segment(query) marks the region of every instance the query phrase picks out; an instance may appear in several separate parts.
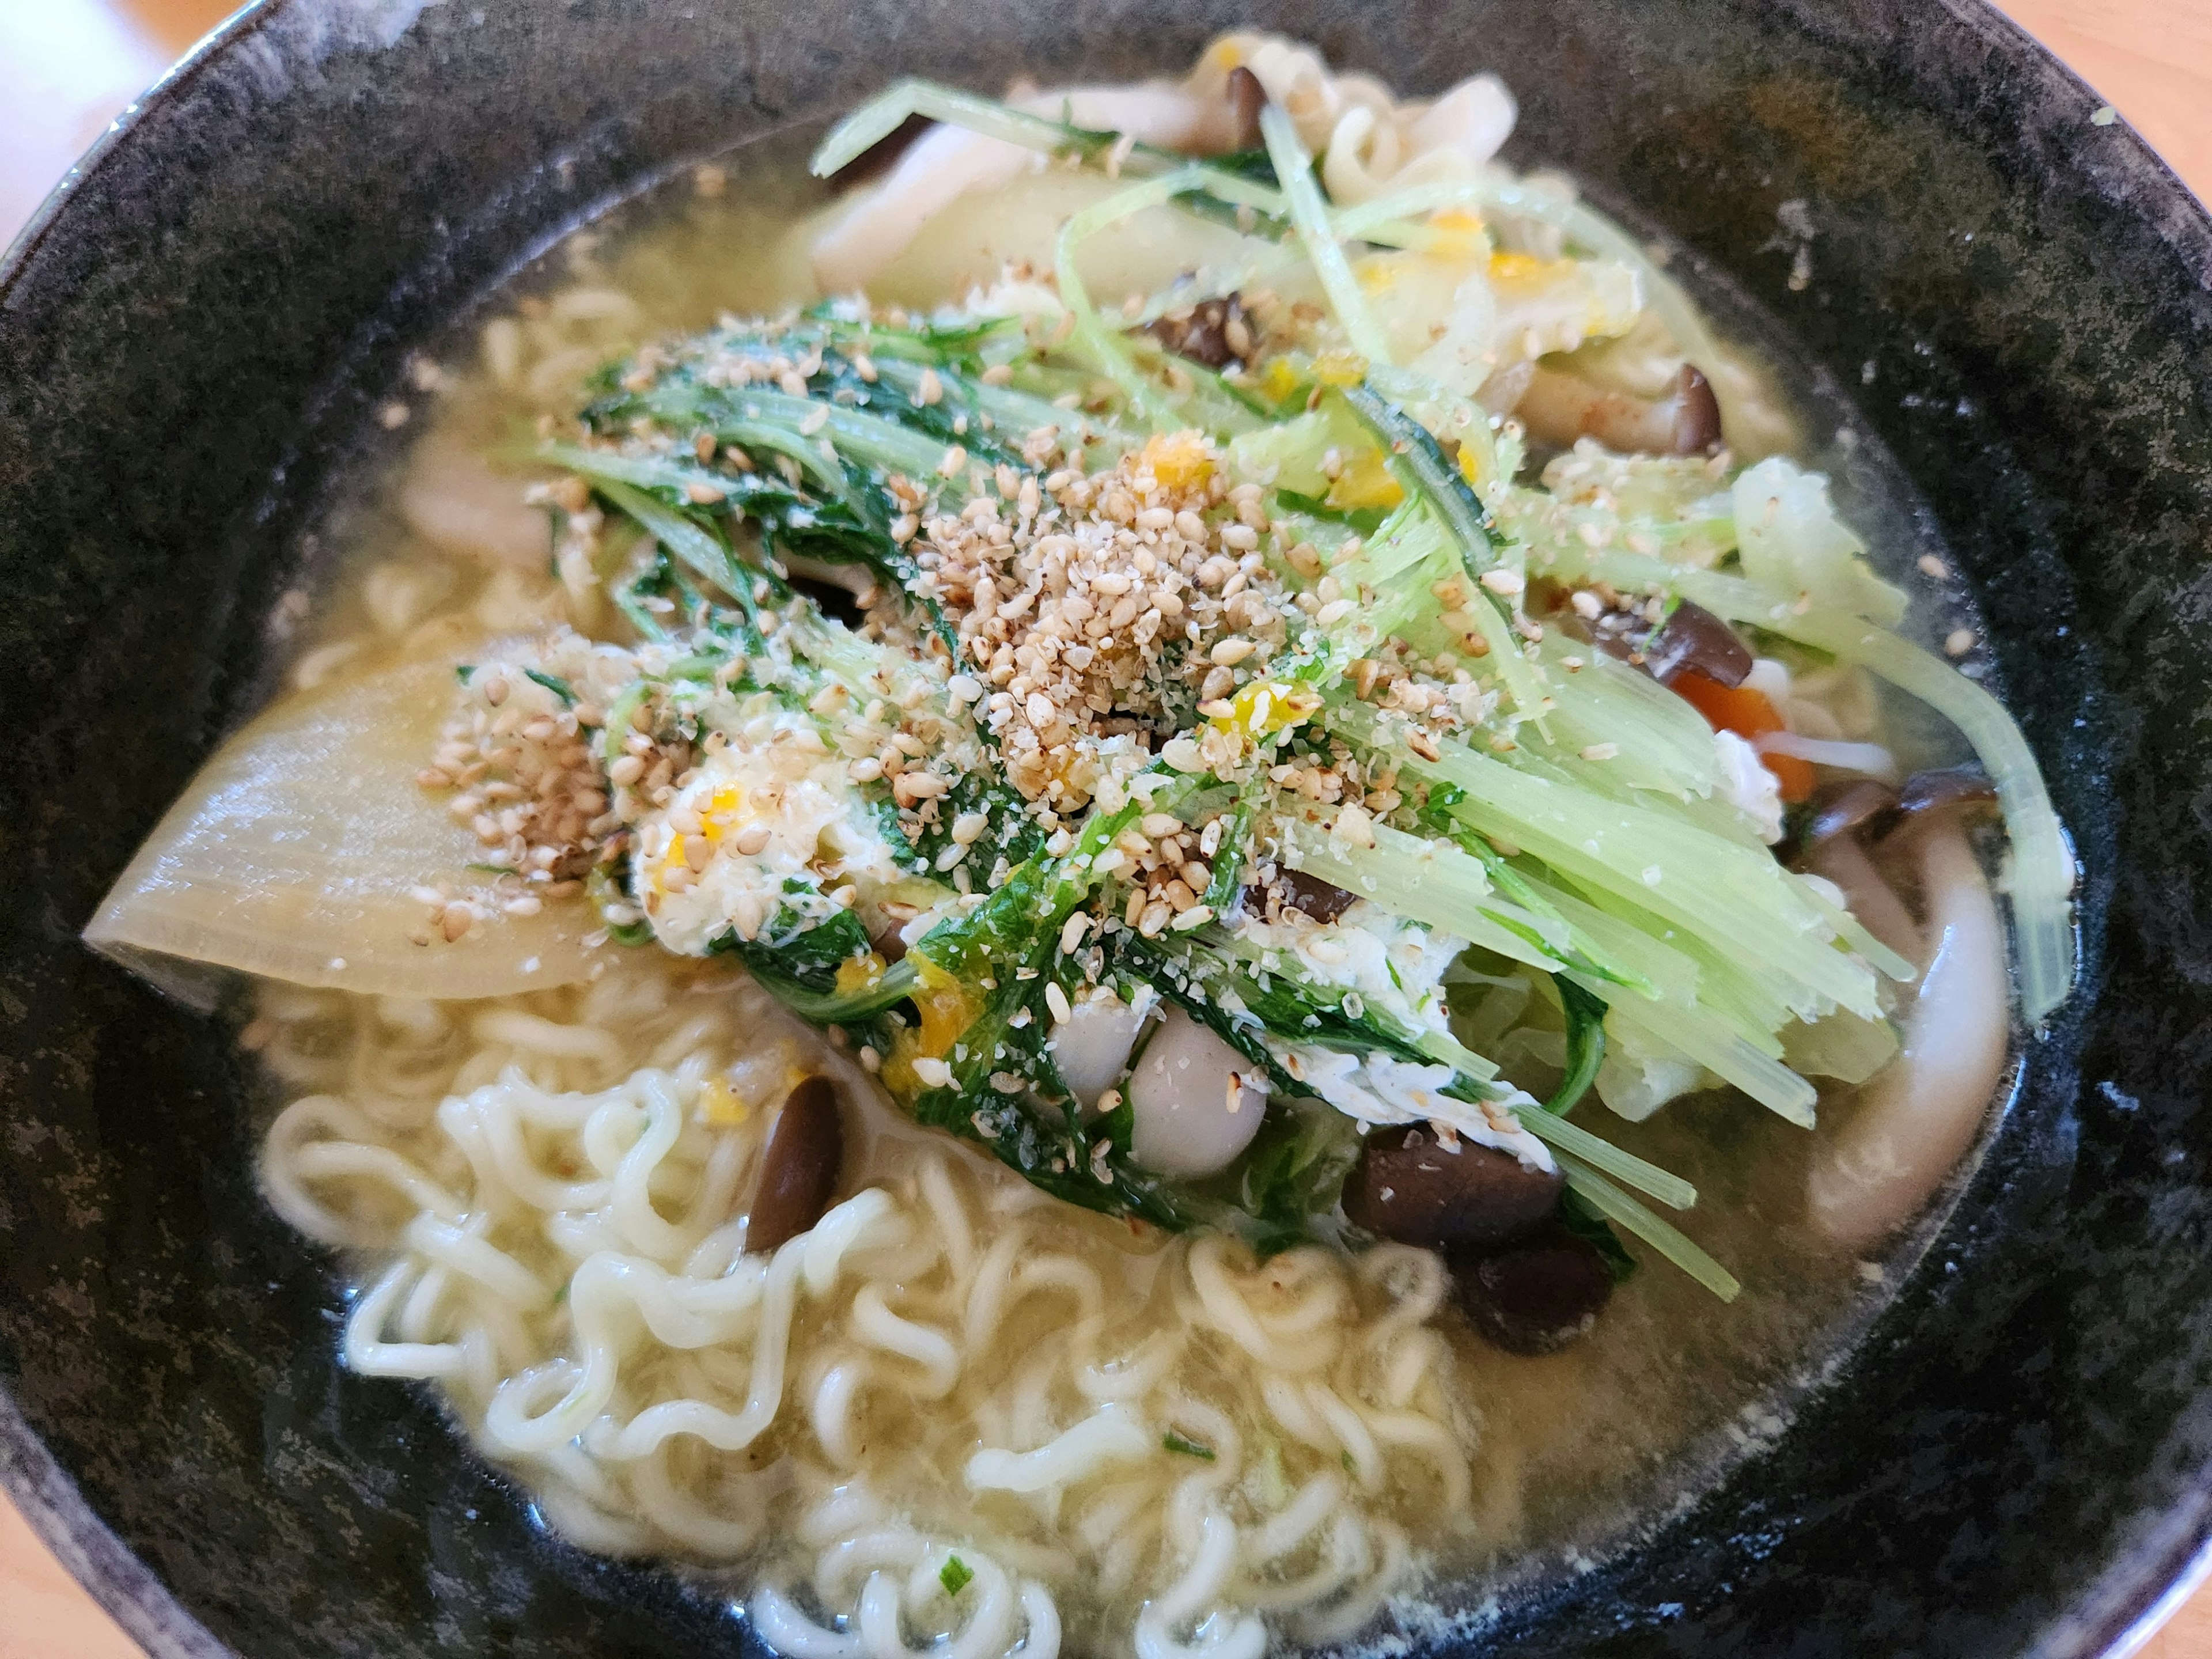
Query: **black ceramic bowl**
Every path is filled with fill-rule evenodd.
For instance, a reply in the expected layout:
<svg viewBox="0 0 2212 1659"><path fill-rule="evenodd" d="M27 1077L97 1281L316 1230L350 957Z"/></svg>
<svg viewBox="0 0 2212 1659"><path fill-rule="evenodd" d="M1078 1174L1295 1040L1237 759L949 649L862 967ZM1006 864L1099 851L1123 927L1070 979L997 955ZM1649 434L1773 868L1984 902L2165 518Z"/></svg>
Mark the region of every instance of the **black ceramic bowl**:
<svg viewBox="0 0 2212 1659"><path fill-rule="evenodd" d="M2111 1650L2199 1557L2212 1495L2212 570L2204 512L2212 447L2212 223L2126 129L2094 120L2098 101L1985 8L1923 0L1317 0L1239 7L1223 0L841 0L807 8L750 0L289 0L251 13L166 83L83 167L0 267L0 695L13 763L0 777L10 872L0 925L0 1479L123 1624L157 1656L676 1655L757 1646L715 1595L550 1542L418 1394L338 1370L335 1279L256 1199L245 1078L224 1034L85 953L76 930L163 806L253 696L272 600L301 564L322 493L355 454L409 347L563 228L690 156L844 106L899 72L981 82L1175 67L1223 26L1260 21L1419 88L1494 66L1524 100L1516 158L1561 163L1755 295L1901 460L1985 606L1999 672L2081 848L2084 988L2040 1036L1988 1156L1905 1291L1777 1443L1631 1550L1507 1607L1462 1650L1522 1655L2072 1655ZM1817 228L1812 283L1792 292L1777 209L1798 200Z"/></svg>

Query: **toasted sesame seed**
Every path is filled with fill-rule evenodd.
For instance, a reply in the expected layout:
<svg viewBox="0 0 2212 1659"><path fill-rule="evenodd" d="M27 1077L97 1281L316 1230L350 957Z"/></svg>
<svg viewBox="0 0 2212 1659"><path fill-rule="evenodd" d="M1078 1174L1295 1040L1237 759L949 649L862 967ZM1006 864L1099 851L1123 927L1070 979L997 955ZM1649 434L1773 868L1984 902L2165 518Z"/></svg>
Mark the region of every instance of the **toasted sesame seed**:
<svg viewBox="0 0 2212 1659"><path fill-rule="evenodd" d="M1212 647L1209 655L1212 663L1221 667L1234 667L1252 655L1256 647L1249 638L1232 636L1219 640Z"/></svg>
<svg viewBox="0 0 2212 1659"><path fill-rule="evenodd" d="M1975 647L1977 638L1972 629L1961 627L1950 631L1944 641L1944 650L1948 655L1954 658L1965 656Z"/></svg>
<svg viewBox="0 0 2212 1659"><path fill-rule="evenodd" d="M1376 839L1373 821L1364 807L1355 803L1348 803L1340 809L1333 823L1332 832L1337 838L1354 846L1370 848L1375 846Z"/></svg>
<svg viewBox="0 0 2212 1659"><path fill-rule="evenodd" d="M1072 1008L1065 991L1056 981L1047 981L1044 994L1047 1004L1056 1023L1065 1023L1072 1018Z"/></svg>
<svg viewBox="0 0 2212 1659"><path fill-rule="evenodd" d="M732 839L732 848L743 856L754 856L764 851L771 838L771 832L767 825L756 823L742 828Z"/></svg>

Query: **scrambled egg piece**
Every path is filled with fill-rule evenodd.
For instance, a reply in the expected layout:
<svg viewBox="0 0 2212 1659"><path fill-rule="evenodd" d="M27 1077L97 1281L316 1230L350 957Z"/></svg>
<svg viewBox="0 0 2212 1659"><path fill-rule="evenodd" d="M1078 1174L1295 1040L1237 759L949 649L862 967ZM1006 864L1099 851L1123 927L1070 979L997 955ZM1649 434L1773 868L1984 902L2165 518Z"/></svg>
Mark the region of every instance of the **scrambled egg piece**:
<svg viewBox="0 0 2212 1659"><path fill-rule="evenodd" d="M680 954L702 955L726 933L751 939L787 905L804 915L828 914L838 889L849 884L864 920L874 922L874 908L904 877L871 804L852 780L846 760L828 751L811 722L798 714L781 715L764 744L736 741L702 757L696 779L641 823L633 857L633 887L661 944Z"/></svg>

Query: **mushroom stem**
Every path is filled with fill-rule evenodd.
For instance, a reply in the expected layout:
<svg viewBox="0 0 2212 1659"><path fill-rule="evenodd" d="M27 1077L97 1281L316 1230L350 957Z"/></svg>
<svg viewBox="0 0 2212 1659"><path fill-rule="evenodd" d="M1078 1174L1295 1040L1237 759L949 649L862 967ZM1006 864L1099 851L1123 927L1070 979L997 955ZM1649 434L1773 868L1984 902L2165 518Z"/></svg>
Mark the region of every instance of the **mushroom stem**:
<svg viewBox="0 0 2212 1659"><path fill-rule="evenodd" d="M1844 893L1847 909L1881 943L1912 962L1923 962L1927 946L1919 927L1854 836L1840 833L1817 843L1804 854L1804 868L1833 883Z"/></svg>
<svg viewBox="0 0 2212 1659"><path fill-rule="evenodd" d="M1808 1208L1816 1228L1844 1249L1863 1249L1878 1243L1919 1212L1974 1140L2004 1062L2007 1027L2003 941L1993 899L1960 828L1948 817L1928 825L1917 849L1932 951L1926 960L1917 998L1905 1019L1905 1045L1894 1063L1869 1084L1846 1122L1815 1154L1808 1184Z"/></svg>
<svg viewBox="0 0 2212 1659"><path fill-rule="evenodd" d="M1720 410L1711 385L1695 367L1685 364L1664 396L1654 399L1603 387L1575 374L1539 366L1516 409L1533 436L1559 447L1570 447L1580 438L1589 437L1618 453L1700 455L1722 441Z"/></svg>

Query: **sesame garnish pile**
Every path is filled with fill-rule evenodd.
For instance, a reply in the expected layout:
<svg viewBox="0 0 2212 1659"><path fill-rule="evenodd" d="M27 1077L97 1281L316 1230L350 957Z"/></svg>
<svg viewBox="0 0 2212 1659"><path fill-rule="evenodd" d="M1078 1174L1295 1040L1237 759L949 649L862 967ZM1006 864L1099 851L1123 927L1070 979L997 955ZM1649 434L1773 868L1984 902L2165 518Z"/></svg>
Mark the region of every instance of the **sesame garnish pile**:
<svg viewBox="0 0 2212 1659"><path fill-rule="evenodd" d="M1079 812L1094 798L1114 757L1138 752L1197 723L1256 675L1285 645L1297 610L1270 570L1261 546L1270 528L1257 484L1232 484L1219 453L1196 432L1154 441L1095 475L1066 465L1040 478L1005 469L1000 491L927 520L917 551L927 588L957 623L965 671L952 680L955 700L976 702L1013 787L1055 817Z"/></svg>
<svg viewBox="0 0 2212 1659"><path fill-rule="evenodd" d="M501 907L509 914L534 915L544 899L562 899L579 892L605 835L618 824L591 752L591 732L606 720L598 704L559 693L520 671L493 665L472 675L462 703L441 730L440 746L416 781L428 791L453 790L447 810L478 837ZM422 936L458 942L483 915L479 902L427 886L412 894L431 911Z"/></svg>

